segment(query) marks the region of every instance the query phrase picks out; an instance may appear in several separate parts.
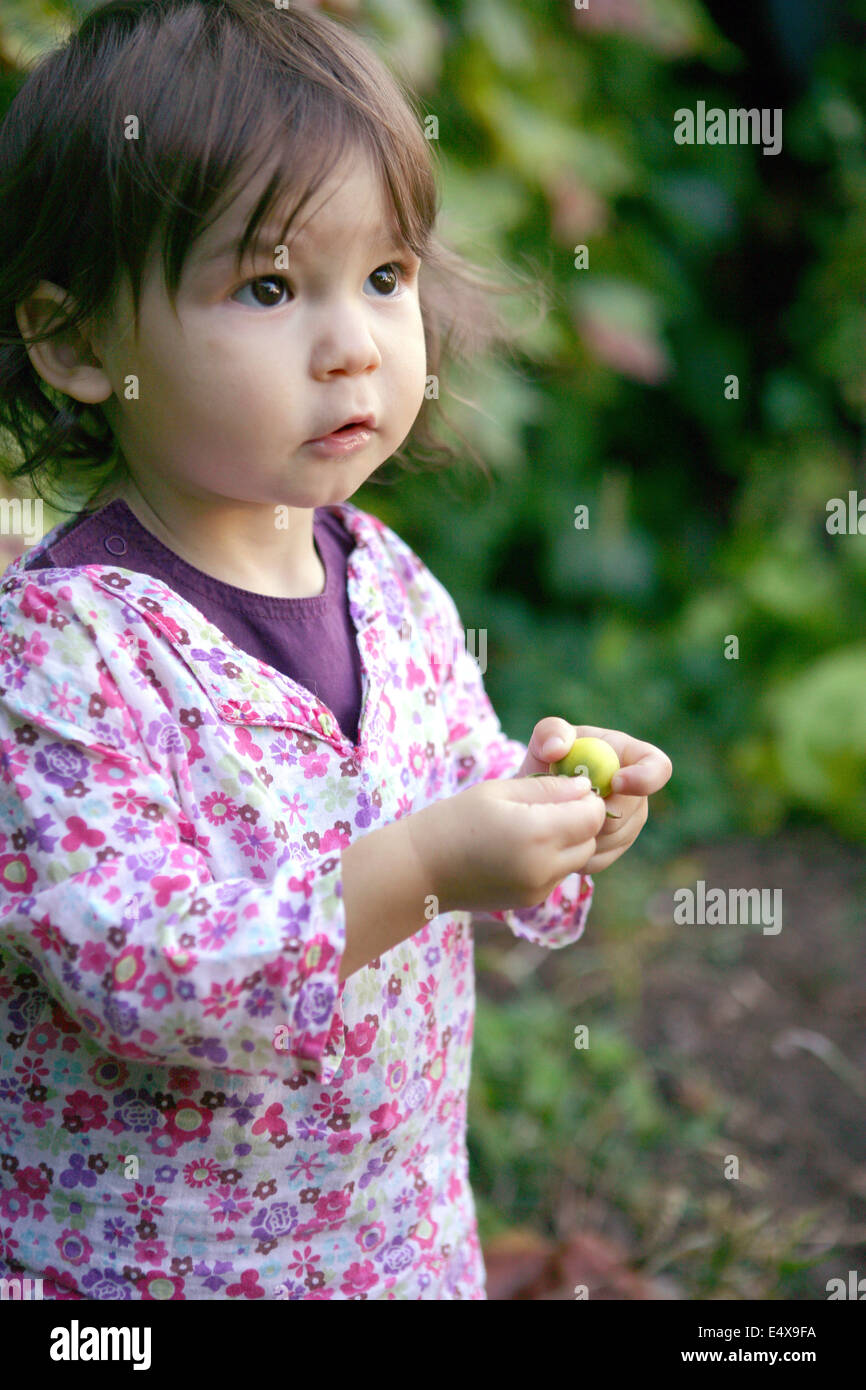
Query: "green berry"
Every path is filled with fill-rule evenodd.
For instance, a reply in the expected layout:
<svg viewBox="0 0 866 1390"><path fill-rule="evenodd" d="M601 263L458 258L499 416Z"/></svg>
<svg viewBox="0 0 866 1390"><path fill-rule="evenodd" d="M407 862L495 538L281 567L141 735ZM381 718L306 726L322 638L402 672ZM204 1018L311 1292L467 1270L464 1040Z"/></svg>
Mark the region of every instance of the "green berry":
<svg viewBox="0 0 866 1390"><path fill-rule="evenodd" d="M612 779L621 766L615 750L605 741L591 736L576 739L566 756L551 765L551 772L557 775L579 776L583 775L589 778L593 790L604 799L612 794ZM615 813L607 812L616 819Z"/></svg>

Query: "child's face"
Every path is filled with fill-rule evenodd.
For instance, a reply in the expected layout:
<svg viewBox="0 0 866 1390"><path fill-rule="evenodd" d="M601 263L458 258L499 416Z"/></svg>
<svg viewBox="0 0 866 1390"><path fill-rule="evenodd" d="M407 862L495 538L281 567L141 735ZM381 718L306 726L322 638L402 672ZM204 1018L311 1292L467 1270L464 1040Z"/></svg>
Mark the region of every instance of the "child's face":
<svg viewBox="0 0 866 1390"><path fill-rule="evenodd" d="M418 293L419 260L393 236L377 229L393 221L370 163L355 155L304 205L288 236L288 269L274 269L281 219L260 230L261 257L246 260L239 277L231 255L268 175L266 170L190 250L177 295L177 319L166 296L159 259L151 258L143 286L138 342L133 335L131 298L126 285L106 327L94 341L113 392L104 407L140 493L180 522L185 508L225 517L243 511L247 530L252 519L245 504L264 507L258 525L273 528L274 504L306 509L349 498L407 437L425 396L426 351ZM373 414L376 424L368 442L348 453L326 456L306 444L352 417ZM126 400L125 383L132 373L139 379L138 400ZM394 269L373 275L394 262L405 262L409 276ZM224 259L212 260L212 251L229 247Z"/></svg>

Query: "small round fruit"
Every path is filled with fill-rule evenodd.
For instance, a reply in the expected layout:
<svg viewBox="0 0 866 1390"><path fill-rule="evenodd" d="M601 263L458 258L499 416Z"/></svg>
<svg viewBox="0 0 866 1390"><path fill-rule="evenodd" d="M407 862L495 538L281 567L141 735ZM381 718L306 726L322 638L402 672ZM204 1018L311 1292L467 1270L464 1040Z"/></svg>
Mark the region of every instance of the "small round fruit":
<svg viewBox="0 0 866 1390"><path fill-rule="evenodd" d="M610 796L612 791L611 783L614 776L620 768L620 762L613 748L606 741L592 737L584 737L576 740L565 757L551 765L551 771L556 774L574 776L584 775L588 777L593 789L603 798Z"/></svg>

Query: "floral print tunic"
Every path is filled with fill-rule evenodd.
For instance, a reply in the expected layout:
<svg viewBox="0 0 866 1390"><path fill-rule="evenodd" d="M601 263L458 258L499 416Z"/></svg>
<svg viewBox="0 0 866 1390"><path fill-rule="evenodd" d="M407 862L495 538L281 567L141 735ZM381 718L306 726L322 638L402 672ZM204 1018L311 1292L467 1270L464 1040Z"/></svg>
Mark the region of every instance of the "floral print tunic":
<svg viewBox="0 0 866 1390"><path fill-rule="evenodd" d="M482 780L514 776L527 747L503 734L447 590L389 526L348 502L331 506L355 541L347 562L347 591L364 681L357 744L309 689L238 647L192 604L157 578L108 563L27 571L58 529L7 568L0 590L0 1276L42 1279L46 1299L485 1299L485 1275L468 1172L466 1113L474 1013L472 913L420 914L416 933L340 983L338 973L345 942L340 852L360 836ZM581 937L592 895L592 878L574 873L537 907L489 914L519 937L557 949Z"/></svg>

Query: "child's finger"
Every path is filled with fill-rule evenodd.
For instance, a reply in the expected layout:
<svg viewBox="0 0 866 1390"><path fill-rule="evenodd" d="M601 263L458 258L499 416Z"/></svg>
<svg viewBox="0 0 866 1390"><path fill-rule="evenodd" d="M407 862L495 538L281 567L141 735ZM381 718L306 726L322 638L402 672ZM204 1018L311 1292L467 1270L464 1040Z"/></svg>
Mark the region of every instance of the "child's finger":
<svg viewBox="0 0 866 1390"><path fill-rule="evenodd" d="M547 772L551 764L564 757L574 743L574 726L561 718L550 716L541 720L535 725L529 742L527 758L525 764L529 775Z"/></svg>
<svg viewBox="0 0 866 1390"><path fill-rule="evenodd" d="M660 750L649 745L643 745L649 749L634 763L622 767L612 780L612 791L618 794L636 797L646 797L660 790L668 781L672 774L672 765L670 759Z"/></svg>

